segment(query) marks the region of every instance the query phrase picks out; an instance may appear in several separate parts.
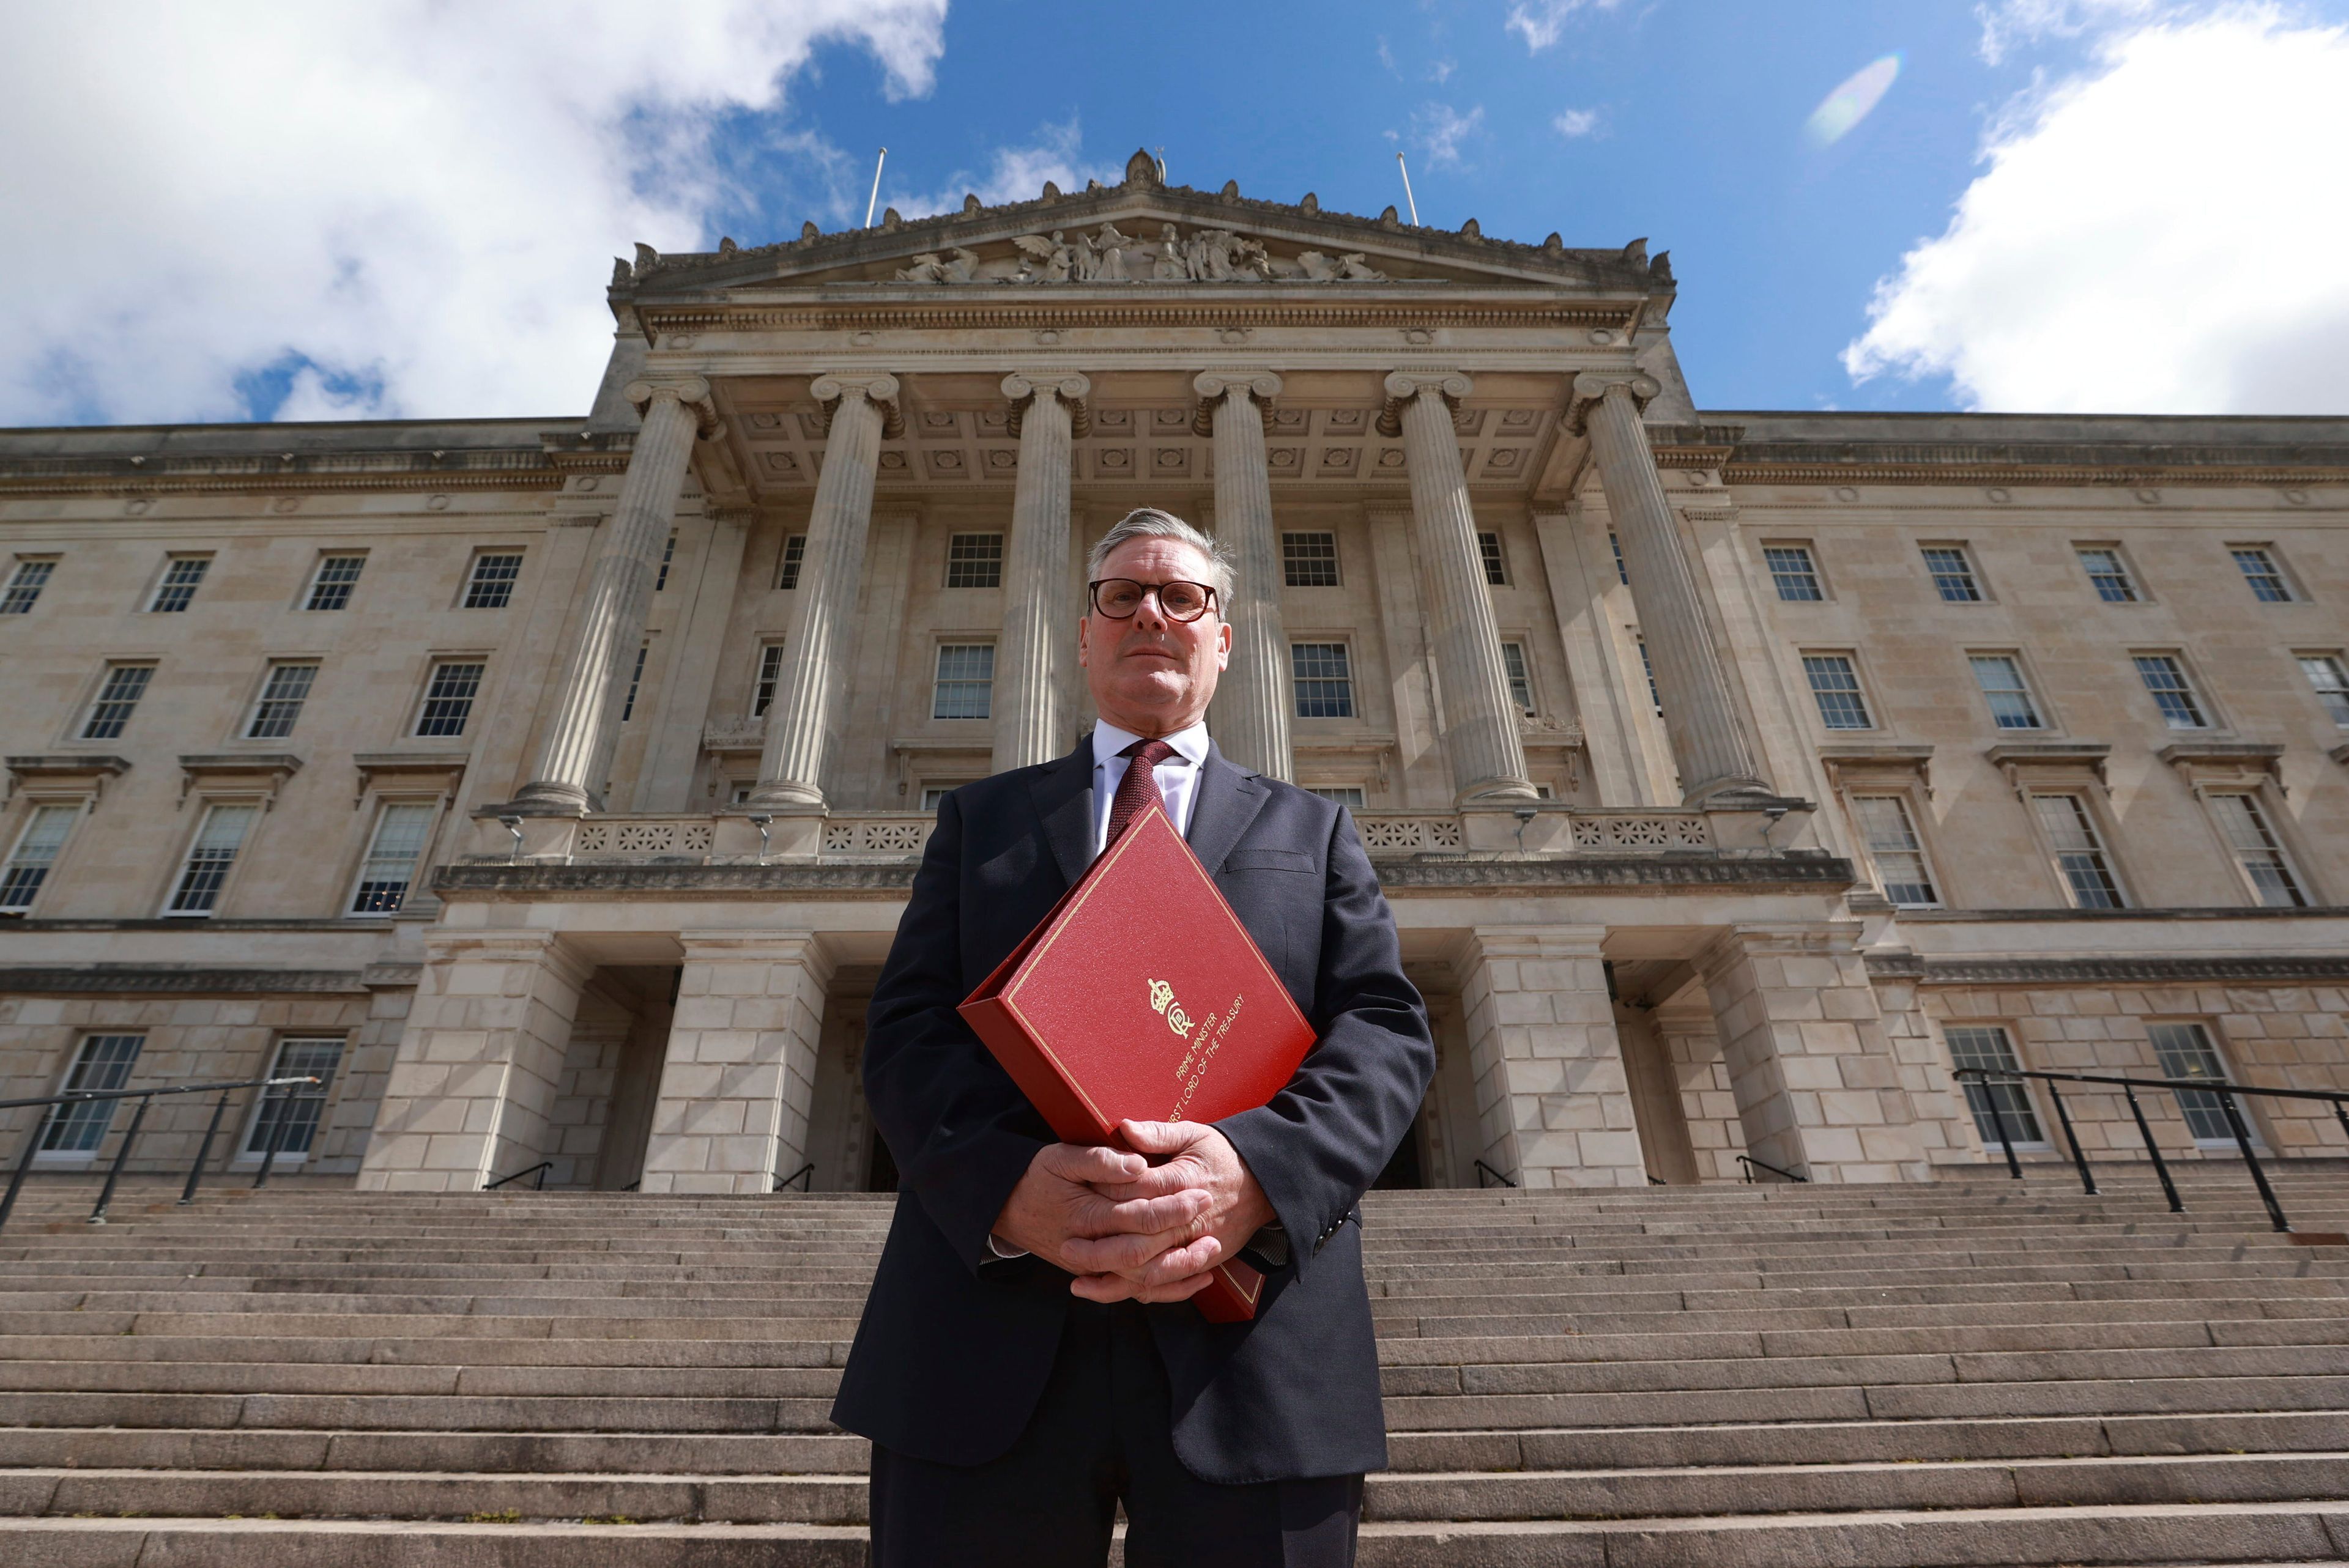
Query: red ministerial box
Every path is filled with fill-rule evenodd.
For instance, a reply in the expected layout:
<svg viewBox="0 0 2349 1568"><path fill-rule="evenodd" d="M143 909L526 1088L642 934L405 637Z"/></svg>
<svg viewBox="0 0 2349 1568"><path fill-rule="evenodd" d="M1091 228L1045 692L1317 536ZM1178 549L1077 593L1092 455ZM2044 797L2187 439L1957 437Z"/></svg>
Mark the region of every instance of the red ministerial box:
<svg viewBox="0 0 2349 1568"><path fill-rule="evenodd" d="M958 1010L1061 1140L1069 1143L1122 1145L1116 1129L1123 1119L1214 1121L1264 1104L1287 1085L1316 1037L1278 978L1161 807L1154 805L1138 817ZM1193 1300L1211 1322L1242 1321L1253 1316L1263 1276L1235 1256Z"/></svg>

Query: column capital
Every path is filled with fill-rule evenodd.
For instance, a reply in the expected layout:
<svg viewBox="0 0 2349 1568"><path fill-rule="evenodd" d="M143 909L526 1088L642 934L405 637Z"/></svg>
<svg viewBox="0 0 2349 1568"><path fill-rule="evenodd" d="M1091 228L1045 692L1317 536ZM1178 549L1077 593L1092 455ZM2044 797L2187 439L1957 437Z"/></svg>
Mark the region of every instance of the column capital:
<svg viewBox="0 0 2349 1568"><path fill-rule="evenodd" d="M1263 414L1283 389L1283 381L1275 372L1261 368L1217 369L1206 370L1195 377L1192 386L1198 398L1194 416L1194 433L1204 437L1212 434L1215 407L1229 395L1237 393L1251 397Z"/></svg>
<svg viewBox="0 0 2349 1568"><path fill-rule="evenodd" d="M1582 371L1574 378L1566 422L1569 434L1584 434L1589 408L1615 387L1623 387L1640 411L1661 391L1661 384L1651 376L1634 370Z"/></svg>
<svg viewBox="0 0 2349 1568"><path fill-rule="evenodd" d="M1450 408L1456 411L1457 406L1473 389L1472 378L1458 369L1399 369L1386 376L1383 386L1387 400L1375 424L1379 434L1393 439L1402 434L1402 410L1417 396L1432 392L1440 395Z"/></svg>
<svg viewBox="0 0 2349 1568"><path fill-rule="evenodd" d="M698 438L710 440L722 434L724 428L719 417L709 381L698 376L673 378L642 379L630 383L624 390L625 398L644 417L657 399L674 398L695 416Z"/></svg>
<svg viewBox="0 0 2349 1568"><path fill-rule="evenodd" d="M823 409L827 435L838 406L852 397L872 402L883 414L883 438L896 439L903 436L903 418L897 401L900 385L895 376L883 370L842 370L822 373L812 381L809 391Z"/></svg>
<svg viewBox="0 0 2349 1568"><path fill-rule="evenodd" d="M1015 438L1022 432L1024 409L1035 397L1050 394L1070 406L1073 436L1082 437L1090 432L1090 411L1086 401L1092 387L1089 377L1075 370L1024 370L1007 373L1000 384L1000 390L1012 405L1010 432Z"/></svg>

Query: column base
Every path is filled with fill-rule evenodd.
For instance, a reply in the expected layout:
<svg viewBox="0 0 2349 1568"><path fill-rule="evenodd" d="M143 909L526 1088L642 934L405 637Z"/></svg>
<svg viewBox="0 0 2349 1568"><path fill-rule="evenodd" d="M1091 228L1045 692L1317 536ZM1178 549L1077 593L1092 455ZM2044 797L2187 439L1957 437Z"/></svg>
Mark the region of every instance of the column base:
<svg viewBox="0 0 2349 1568"><path fill-rule="evenodd" d="M1454 799L1455 807L1476 805L1500 805L1536 801L1540 799L1537 788L1529 779L1504 777L1477 781L1456 791Z"/></svg>
<svg viewBox="0 0 2349 1568"><path fill-rule="evenodd" d="M819 786L796 780L765 779L756 784L743 804L750 810L812 811L822 812L828 809L824 794Z"/></svg>
<svg viewBox="0 0 2349 1568"><path fill-rule="evenodd" d="M562 781L535 780L524 785L510 801L480 809L479 814L525 816L576 816L602 809L596 798L583 788Z"/></svg>

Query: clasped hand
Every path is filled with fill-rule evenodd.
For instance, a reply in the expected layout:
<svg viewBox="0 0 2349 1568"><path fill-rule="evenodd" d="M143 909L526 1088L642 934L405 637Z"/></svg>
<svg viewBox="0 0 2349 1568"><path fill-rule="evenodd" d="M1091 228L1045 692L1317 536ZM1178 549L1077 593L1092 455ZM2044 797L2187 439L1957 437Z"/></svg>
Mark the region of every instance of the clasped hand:
<svg viewBox="0 0 2349 1568"><path fill-rule="evenodd" d="M999 1216L992 1232L1006 1243L1035 1253L1074 1275L1072 1293L1096 1302L1185 1300L1210 1283L1212 1268L1233 1256L1273 1215L1271 1205L1237 1150L1212 1125L1131 1121L1121 1123L1121 1133L1133 1152L1061 1143L1040 1149Z"/></svg>

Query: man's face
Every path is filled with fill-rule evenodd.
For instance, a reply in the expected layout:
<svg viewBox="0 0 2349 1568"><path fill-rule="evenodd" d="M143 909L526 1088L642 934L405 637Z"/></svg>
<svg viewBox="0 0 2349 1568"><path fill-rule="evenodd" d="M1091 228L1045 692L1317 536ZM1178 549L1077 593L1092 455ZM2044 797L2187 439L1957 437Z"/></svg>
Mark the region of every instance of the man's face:
<svg viewBox="0 0 2349 1568"><path fill-rule="evenodd" d="M1099 715L1111 725L1147 738L1158 738L1187 727L1204 715L1228 659L1232 637L1220 601L1195 620L1185 624L1166 618L1153 593L1131 619L1114 620L1088 612L1080 623L1079 657ZM1150 586L1174 581L1210 583L1210 564L1200 552L1174 539L1143 538L1127 542L1110 555L1096 575L1101 578L1123 577Z"/></svg>

